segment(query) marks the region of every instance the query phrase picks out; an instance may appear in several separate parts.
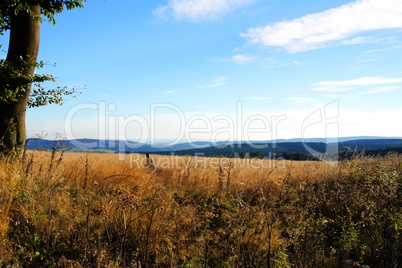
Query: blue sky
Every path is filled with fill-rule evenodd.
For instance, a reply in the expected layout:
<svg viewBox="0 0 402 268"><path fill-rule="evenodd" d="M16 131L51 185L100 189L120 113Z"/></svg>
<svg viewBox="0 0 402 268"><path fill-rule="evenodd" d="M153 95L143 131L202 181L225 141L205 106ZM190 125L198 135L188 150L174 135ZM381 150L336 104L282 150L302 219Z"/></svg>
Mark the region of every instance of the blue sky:
<svg viewBox="0 0 402 268"><path fill-rule="evenodd" d="M334 0L183 0L113 1L89 0L83 9L64 12L58 15L56 25L42 24L40 59L51 64L39 72L50 73L59 78L56 85L85 86L78 98L68 98L63 106L51 106L27 110L28 136L44 135L48 137L129 139L147 142L154 140L227 140L268 140L278 138L323 137L374 135L383 136L401 136L402 124L402 69L400 64L402 52L402 0L362 0L356 1ZM6 49L7 39L6 34L0 40Z"/></svg>

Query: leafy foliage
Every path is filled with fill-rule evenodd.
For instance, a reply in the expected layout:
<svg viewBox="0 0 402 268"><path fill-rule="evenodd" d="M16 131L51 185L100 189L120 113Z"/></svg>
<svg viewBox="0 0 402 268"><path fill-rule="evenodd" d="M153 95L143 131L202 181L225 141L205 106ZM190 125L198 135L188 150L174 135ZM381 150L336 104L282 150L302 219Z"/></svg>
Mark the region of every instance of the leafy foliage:
<svg viewBox="0 0 402 268"><path fill-rule="evenodd" d="M22 11L26 11L30 12L32 6L39 5L41 8L41 13L50 23L55 24L55 15L62 12L65 8L70 10L75 8L79 8L83 7L83 2L86 2L86 0L2 0L0 3L0 34L7 30L10 30L11 26L11 17L12 15ZM42 18L36 18L40 20Z"/></svg>
<svg viewBox="0 0 402 268"><path fill-rule="evenodd" d="M56 82L55 78L51 75L35 74L31 76L24 74L24 70L31 68L41 69L46 64L42 61L37 63L31 63L21 60L18 65L8 62L5 60L0 60L0 77L3 77L0 81L0 100L6 103L18 101L33 83L34 87L30 93L30 97L27 104L29 108L42 106L50 104L62 104L65 96L73 95L77 92L77 88L68 89L67 87L58 87L54 89L45 89L41 84L45 82Z"/></svg>
<svg viewBox="0 0 402 268"><path fill-rule="evenodd" d="M76 94L77 88L69 89L66 87L58 87L54 89L46 89L41 85L45 82L55 82L55 78L51 75L39 74L35 74L31 76L24 74L25 71L31 68L39 69L44 67L44 62L37 62L25 61L21 59L18 63L12 63L5 60L0 60L0 89L0 100L6 103L14 102L20 99L26 91L30 89L32 84L34 85L27 104L28 107L37 107L52 104L62 104L65 96ZM87 0L2 0L0 3L0 34L7 30L11 30L11 18L13 15L24 11L31 12L31 7L37 5L41 6L41 13L50 23L55 24L55 15L62 12L65 8L70 10L71 9L83 7L83 3ZM37 18L39 21L43 18Z"/></svg>
<svg viewBox="0 0 402 268"><path fill-rule="evenodd" d="M55 78L51 75L37 74L30 76L24 74L25 70L32 68L40 69L44 67L44 62L34 62L24 61L22 60L16 64L4 60L0 60L0 78L1 76L0 86L1 90L0 95L0 100L7 103L16 101L34 84L35 88L32 91L28 103L28 107L37 107L49 104L63 104L63 96L75 94L77 89L70 90L66 87L58 87L54 89L47 90L41 84L45 82L55 82ZM71 9L83 7L83 3L87 0L2 0L0 3L0 34L11 29L11 17L15 14L26 11L31 12L32 6L39 5L41 8L41 13L50 23L55 24L55 15L62 12L65 8L70 10ZM35 18L37 19L42 21L42 18Z"/></svg>
<svg viewBox="0 0 402 268"><path fill-rule="evenodd" d="M28 101L28 108L32 108L36 107L45 106L49 104L57 104L62 105L64 101L64 96L67 96L75 94L77 89L75 88L69 90L68 87L57 87L56 89L52 89L48 90L44 88L39 84L35 84L36 88L34 88L31 92L30 97Z"/></svg>

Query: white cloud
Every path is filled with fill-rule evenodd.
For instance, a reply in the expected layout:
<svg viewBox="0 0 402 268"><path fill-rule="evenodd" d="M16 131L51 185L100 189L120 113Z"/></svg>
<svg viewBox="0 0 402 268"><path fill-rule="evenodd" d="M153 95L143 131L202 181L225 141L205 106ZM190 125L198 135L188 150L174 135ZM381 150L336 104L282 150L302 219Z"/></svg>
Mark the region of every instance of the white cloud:
<svg viewBox="0 0 402 268"><path fill-rule="evenodd" d="M291 61L293 62L285 63L278 66L281 67L282 67L294 65L299 66L303 65L305 64L298 61Z"/></svg>
<svg viewBox="0 0 402 268"><path fill-rule="evenodd" d="M402 83L402 78L394 78L374 77L362 77L362 78L340 81L325 81L312 84L316 87L312 89L316 91L335 92L340 92L349 91L357 88L361 86L369 86L380 85L391 84Z"/></svg>
<svg viewBox="0 0 402 268"><path fill-rule="evenodd" d="M297 61L293 61L292 64L295 65L304 65L304 63Z"/></svg>
<svg viewBox="0 0 402 268"><path fill-rule="evenodd" d="M248 56L239 54L234 56L233 55L232 59L235 63L242 64L248 63L254 60L256 58Z"/></svg>
<svg viewBox="0 0 402 268"><path fill-rule="evenodd" d="M317 87L313 88L313 90L318 91L328 92L332 92L339 93L354 90L358 88L356 87L338 87L332 86L334 87L327 86L329 87Z"/></svg>
<svg viewBox="0 0 402 268"><path fill-rule="evenodd" d="M376 41L371 38L363 37L357 37L355 38L343 40L339 43L342 45L352 45L366 43L374 43L378 41L377 39Z"/></svg>
<svg viewBox="0 0 402 268"><path fill-rule="evenodd" d="M258 43L267 46L282 47L291 52L299 52L339 44L353 44L373 41L356 35L365 32L378 30L402 28L402 1L398 0L359 0L336 8L330 9L320 13L311 14L300 18L289 21L283 21L263 27L252 28L246 33L242 33L241 36L248 38L251 43Z"/></svg>
<svg viewBox="0 0 402 268"><path fill-rule="evenodd" d="M251 97L246 97L246 99L255 100L270 100L273 98L267 97L260 97L255 96Z"/></svg>
<svg viewBox="0 0 402 268"><path fill-rule="evenodd" d="M365 63L372 62L375 60L373 59L365 59L367 60L363 60L356 62L359 63Z"/></svg>
<svg viewBox="0 0 402 268"><path fill-rule="evenodd" d="M285 99L288 101L290 101L302 103L314 102L315 100L316 99L305 97L289 97Z"/></svg>
<svg viewBox="0 0 402 268"><path fill-rule="evenodd" d="M177 92L174 90L169 90L164 92L162 93L164 94L168 94Z"/></svg>
<svg viewBox="0 0 402 268"><path fill-rule="evenodd" d="M329 98L338 98L342 96L338 94L337 94L325 94L322 96Z"/></svg>
<svg viewBox="0 0 402 268"><path fill-rule="evenodd" d="M213 81L217 83L220 83L228 80L228 77L222 76L215 78Z"/></svg>
<svg viewBox="0 0 402 268"><path fill-rule="evenodd" d="M188 19L192 20L207 19L216 19L220 16L228 12L240 7L245 6L255 1L256 0L169 0L168 4L164 6L160 6L152 12L154 15L163 17L164 16L172 16L178 19Z"/></svg>
<svg viewBox="0 0 402 268"><path fill-rule="evenodd" d="M210 84L197 87L197 88L201 89L204 88L208 88L221 86L226 84L226 82L228 79L228 77L224 76L220 76L214 79L213 80L214 84Z"/></svg>
<svg viewBox="0 0 402 268"><path fill-rule="evenodd" d="M263 66L262 68L271 69L280 67L297 66L302 66L307 65L307 62L294 61L282 63L277 62L270 60L272 61L267 61L268 65L269 63L270 65Z"/></svg>
<svg viewBox="0 0 402 268"><path fill-rule="evenodd" d="M225 83L216 83L218 84L205 85L197 87L197 88L201 89L204 88L208 88L221 86L227 84Z"/></svg>
<svg viewBox="0 0 402 268"><path fill-rule="evenodd" d="M386 92L399 90L402 87L398 86L390 86L386 87L381 87L377 89L373 90L367 92L367 94L371 94L380 93Z"/></svg>
<svg viewBox="0 0 402 268"><path fill-rule="evenodd" d="M394 47L379 49L365 51L362 53L372 53L382 51L384 51L398 49L402 48L402 46L394 46Z"/></svg>

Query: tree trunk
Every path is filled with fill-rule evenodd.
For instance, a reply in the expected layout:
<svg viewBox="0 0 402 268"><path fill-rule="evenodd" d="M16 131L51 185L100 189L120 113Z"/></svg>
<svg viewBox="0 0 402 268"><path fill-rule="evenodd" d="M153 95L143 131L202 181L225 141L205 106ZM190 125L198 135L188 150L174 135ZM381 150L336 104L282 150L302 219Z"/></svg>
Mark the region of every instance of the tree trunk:
<svg viewBox="0 0 402 268"><path fill-rule="evenodd" d="M18 66L27 63L36 63L39 49L40 33L40 7L37 5L31 7L31 12L27 11L22 11L12 15L11 20L10 41L6 61ZM26 91L14 102L6 102L0 101L0 154L7 155L20 155L24 147L26 138L26 122L25 122L27 103L30 95L31 85L28 85ZM32 76L36 68L32 67L25 70L22 74ZM16 92L19 90L16 87Z"/></svg>

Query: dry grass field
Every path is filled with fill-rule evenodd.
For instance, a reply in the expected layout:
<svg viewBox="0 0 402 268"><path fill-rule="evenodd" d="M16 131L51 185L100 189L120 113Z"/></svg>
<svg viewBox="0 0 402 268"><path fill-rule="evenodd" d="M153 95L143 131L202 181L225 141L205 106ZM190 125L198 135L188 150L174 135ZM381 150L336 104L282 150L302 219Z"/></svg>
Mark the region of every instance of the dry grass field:
<svg viewBox="0 0 402 268"><path fill-rule="evenodd" d="M144 155L90 154L28 151L22 160L14 161L0 160L0 267L400 267L402 262L402 198L402 157L391 155L384 158L368 159L364 158L336 163L282 161L246 159L204 158L151 155L154 163L148 166Z"/></svg>

